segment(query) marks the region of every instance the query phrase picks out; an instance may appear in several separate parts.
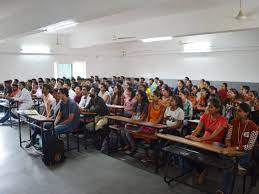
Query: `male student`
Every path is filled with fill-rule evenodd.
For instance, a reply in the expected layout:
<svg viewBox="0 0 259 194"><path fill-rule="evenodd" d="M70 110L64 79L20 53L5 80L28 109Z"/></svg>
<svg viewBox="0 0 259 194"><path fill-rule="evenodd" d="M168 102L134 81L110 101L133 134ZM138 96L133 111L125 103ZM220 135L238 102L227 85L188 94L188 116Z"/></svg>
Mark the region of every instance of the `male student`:
<svg viewBox="0 0 259 194"><path fill-rule="evenodd" d="M50 95L51 86L47 84L44 84L43 87L43 96L44 110L43 115L49 118L51 118L53 114L53 109L56 105L56 101L53 97L51 93ZM31 142L25 146L28 148L34 145L35 145L36 141L36 136L41 133L41 130L39 128L33 127L33 131L34 131L31 137Z"/></svg>
<svg viewBox="0 0 259 194"><path fill-rule="evenodd" d="M108 119L104 117L109 114L109 111L104 101L101 97L97 95L97 93L94 88L91 88L90 93L91 100L90 101L86 108L87 111L93 112L97 114L95 118L95 129L96 131L100 129L106 124L108 123ZM89 123L88 125L87 123L87 128L91 130L95 130L93 128L93 123Z"/></svg>
<svg viewBox="0 0 259 194"><path fill-rule="evenodd" d="M42 91L44 82L40 80L38 83L38 87L35 94L32 94L38 98L41 98L43 96L43 92Z"/></svg>
<svg viewBox="0 0 259 194"><path fill-rule="evenodd" d="M72 131L78 127L80 123L80 113L78 105L72 100L69 97L69 92L67 88L60 88L59 91L61 95L61 99L62 101L60 105L60 109L55 120L54 124L55 130L55 134L59 134Z"/></svg>
<svg viewBox="0 0 259 194"><path fill-rule="evenodd" d="M68 89L69 95L69 97L73 102L76 96L76 94L71 87L71 82L67 80L65 80L65 82L63 86L63 87Z"/></svg>
<svg viewBox="0 0 259 194"><path fill-rule="evenodd" d="M25 82L20 82L19 84L19 88L21 92L18 93L17 96L13 97L9 97L6 99L11 100L13 100L18 102L19 106L18 105L19 110L26 110L30 109L33 105L33 102L30 93L25 87L26 86ZM5 115L5 116L0 119L0 123L3 123L7 121L10 117L10 112L8 110ZM14 108L10 111L12 111L12 115L11 116L16 117L17 117L17 110L18 109Z"/></svg>

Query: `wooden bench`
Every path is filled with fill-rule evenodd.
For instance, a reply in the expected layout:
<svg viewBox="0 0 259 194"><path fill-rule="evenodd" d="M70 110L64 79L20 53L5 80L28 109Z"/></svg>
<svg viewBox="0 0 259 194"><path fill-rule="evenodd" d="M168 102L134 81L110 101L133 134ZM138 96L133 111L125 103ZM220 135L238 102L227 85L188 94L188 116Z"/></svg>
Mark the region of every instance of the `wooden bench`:
<svg viewBox="0 0 259 194"><path fill-rule="evenodd" d="M156 135L157 134L150 134L142 132L136 131L130 131L130 133L134 139L143 139L145 142L150 144L151 142L159 140L158 139Z"/></svg>

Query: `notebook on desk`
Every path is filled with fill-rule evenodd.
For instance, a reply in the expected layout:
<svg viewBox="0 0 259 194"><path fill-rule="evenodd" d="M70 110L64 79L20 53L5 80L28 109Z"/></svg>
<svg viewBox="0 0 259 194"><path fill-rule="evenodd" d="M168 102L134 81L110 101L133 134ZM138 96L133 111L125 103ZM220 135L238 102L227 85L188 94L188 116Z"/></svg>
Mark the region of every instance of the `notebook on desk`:
<svg viewBox="0 0 259 194"><path fill-rule="evenodd" d="M21 110L17 112L23 115L36 115L40 114L36 111L38 110L33 109L31 110Z"/></svg>

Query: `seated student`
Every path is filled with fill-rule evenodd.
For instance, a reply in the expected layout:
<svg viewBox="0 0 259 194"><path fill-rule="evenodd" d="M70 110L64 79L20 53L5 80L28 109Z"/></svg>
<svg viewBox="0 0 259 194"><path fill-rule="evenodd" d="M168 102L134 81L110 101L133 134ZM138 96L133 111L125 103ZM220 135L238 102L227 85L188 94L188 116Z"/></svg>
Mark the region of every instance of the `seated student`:
<svg viewBox="0 0 259 194"><path fill-rule="evenodd" d="M248 102L249 100L249 95L250 87L245 85L243 85L240 90L240 95L242 99L244 102Z"/></svg>
<svg viewBox="0 0 259 194"><path fill-rule="evenodd" d="M258 92L256 91L250 91L249 94L249 103L251 107L251 111L256 111L258 108L259 103L258 105L257 102L258 104L257 98L258 100Z"/></svg>
<svg viewBox="0 0 259 194"><path fill-rule="evenodd" d="M199 90L197 85L193 85L189 96L188 97L188 101L189 99L192 103L193 107L196 107L198 96L197 95Z"/></svg>
<svg viewBox="0 0 259 194"><path fill-rule="evenodd" d="M42 90L43 94L43 98L44 110L43 115L49 118L51 118L52 114L52 110L56 105L56 101L53 96L50 92L52 88L51 87L49 84L43 84L43 88Z"/></svg>
<svg viewBox="0 0 259 194"><path fill-rule="evenodd" d="M157 86L158 85L157 89L160 93L162 89L162 87L164 84L163 80L158 80Z"/></svg>
<svg viewBox="0 0 259 194"><path fill-rule="evenodd" d="M82 110L86 108L89 103L91 99L90 95L89 97L89 92L91 88L88 86L83 86L82 89L82 95L81 99L79 103L79 108Z"/></svg>
<svg viewBox="0 0 259 194"><path fill-rule="evenodd" d="M20 90L18 86L18 84L14 84L16 83L12 84L12 94L11 92L10 97L14 97L18 96L21 91Z"/></svg>
<svg viewBox="0 0 259 194"><path fill-rule="evenodd" d="M184 112L182 108L183 108L182 99L178 96L174 96L170 97L170 106L166 108L164 115L164 122L167 126L171 127L165 131L166 133L173 134L179 134L179 133L183 126L184 116Z"/></svg>
<svg viewBox="0 0 259 194"><path fill-rule="evenodd" d="M233 119L236 106L241 103L241 100L239 94L237 90L233 88L231 88L228 92L227 100L226 105L225 111L225 115L228 121L231 121Z"/></svg>
<svg viewBox="0 0 259 194"><path fill-rule="evenodd" d="M90 112L92 112L96 113L95 120L95 130L93 127L93 123L90 123L86 125L87 129L94 130L98 131L99 130L105 125L108 123L108 119L104 117L107 115L109 115L109 111L107 106L103 99L99 96L97 94L94 88L91 88L90 93L90 97L91 99L89 103L86 107L85 109Z"/></svg>
<svg viewBox="0 0 259 194"><path fill-rule="evenodd" d="M98 96L102 98L106 104L110 104L111 102L111 98L106 86L104 83L101 83L100 86L100 92L99 90Z"/></svg>
<svg viewBox="0 0 259 194"><path fill-rule="evenodd" d="M19 85L19 89L22 91L18 93L17 96L13 97L9 97L6 99L11 100L13 100L18 102L19 103L18 108L20 110L26 110L30 109L33 105L33 102L30 93L25 87L26 86L25 82L20 82ZM3 123L7 121L10 117L10 112L7 111L5 115L0 119L0 123ZM16 107L15 108L11 110L13 118L18 116Z"/></svg>
<svg viewBox="0 0 259 194"><path fill-rule="evenodd" d="M43 87L43 98L44 110L42 115L43 115L49 118L53 118L52 117L54 113L54 109L56 106L56 101L50 92L51 88L51 86L47 84L44 84ZM31 137L31 142L25 146L28 148L36 144L36 138L38 134L41 134L41 130L39 128L33 127L33 131L34 131Z"/></svg>
<svg viewBox="0 0 259 194"><path fill-rule="evenodd" d="M209 86L208 90L210 94L218 95L217 88L213 86Z"/></svg>
<svg viewBox="0 0 259 194"><path fill-rule="evenodd" d="M11 85L10 80L6 80L5 82L4 80L4 96L6 97L10 97L11 93L12 93L12 89Z"/></svg>
<svg viewBox="0 0 259 194"><path fill-rule="evenodd" d="M112 86L112 81L108 80L107 80L104 82L109 93L110 97L112 97L114 93Z"/></svg>
<svg viewBox="0 0 259 194"><path fill-rule="evenodd" d="M194 141L217 145L218 146L222 146L223 144L223 139L226 133L226 130L228 126L228 123L226 118L222 116L222 106L220 100L216 98L208 99L208 103L205 114L203 114L198 125L191 135L187 135L186 138ZM198 183L201 184L203 183L207 170L203 165L195 164L196 169L198 174L197 179L198 177ZM202 131L204 131L204 135L200 137Z"/></svg>
<svg viewBox="0 0 259 194"><path fill-rule="evenodd" d="M145 92L141 90L138 90L136 94L136 99L137 101L134 107L134 110L131 117L133 120L144 121L146 120L148 113L148 108L149 104L147 96ZM128 149L130 149L129 155L135 153L136 149L135 144L129 132L128 127L129 127L132 129L130 130L139 129L134 126L130 125L126 125L124 129L121 132L122 137L126 145L125 150Z"/></svg>
<svg viewBox="0 0 259 194"><path fill-rule="evenodd" d="M193 132L192 135L186 136L186 138L188 138L194 141L203 142L211 144L213 143L218 144L222 144L223 142L222 141L225 134L228 123L226 118L222 116L222 106L220 100L216 98L212 98L208 100L208 103L205 114L203 114L197 127ZM205 132L203 136L201 137L197 137L201 134L199 133L203 130Z"/></svg>
<svg viewBox="0 0 259 194"><path fill-rule="evenodd" d="M75 91L76 95L74 99L74 101L78 104L79 104L82 97L82 87L81 86L77 86L76 88L75 86Z"/></svg>
<svg viewBox="0 0 259 194"><path fill-rule="evenodd" d="M242 103L238 105L237 110L236 118L232 120L225 140L225 145L228 147L224 150L228 152L235 151L244 151L248 153L239 159L240 169L243 169L242 165L248 164L249 160L249 154L252 150L254 146L257 139L259 129L258 126L252 121L248 119L251 108L247 103ZM232 172L230 171L225 171L223 176L221 188L217 193L218 194L229 194L234 176Z"/></svg>
<svg viewBox="0 0 259 194"><path fill-rule="evenodd" d="M166 108L170 106L172 93L171 88L168 88L170 87L166 84L165 83L162 87L162 88L161 92L162 96L160 103L165 107L163 108Z"/></svg>
<svg viewBox="0 0 259 194"><path fill-rule="evenodd" d="M31 96L32 96L37 92L38 88L38 82L37 81L33 81L32 83Z"/></svg>
<svg viewBox="0 0 259 194"><path fill-rule="evenodd" d="M174 90L174 95L179 95L179 92L184 89L185 85L183 80L178 80L177 82L177 86Z"/></svg>
<svg viewBox="0 0 259 194"><path fill-rule="evenodd" d="M116 84L114 87L114 93L111 99L111 104L114 105L122 105L124 104L123 99L123 90L120 84Z"/></svg>
<svg viewBox="0 0 259 194"><path fill-rule="evenodd" d="M209 98L210 94L208 90L209 89L204 88L202 89L201 89L200 93L200 97L198 97L196 106L193 108L198 112L204 112L206 109L207 105L207 101Z"/></svg>
<svg viewBox="0 0 259 194"><path fill-rule="evenodd" d="M38 83L38 87L36 91L36 92L32 95L37 97L40 98L42 97L42 91L44 82L43 81L39 81Z"/></svg>
<svg viewBox="0 0 259 194"><path fill-rule="evenodd" d="M139 83L139 78L134 78L133 82L133 86L132 87L135 92L138 90L140 84Z"/></svg>
<svg viewBox="0 0 259 194"><path fill-rule="evenodd" d="M190 93L192 91L192 87L193 85L191 80L187 80L185 83L185 87Z"/></svg>
<svg viewBox="0 0 259 194"><path fill-rule="evenodd" d="M184 90L179 92L179 96L180 96L182 100L183 106L184 115L186 119L191 119L193 115L193 107L191 101L188 100L189 93L188 90Z"/></svg>
<svg viewBox="0 0 259 194"><path fill-rule="evenodd" d="M55 134L59 134L72 131L78 127L80 123L80 113L78 105L72 100L69 97L69 90L66 88L62 88L58 90L61 96L61 100L60 108L55 120L54 125L55 130Z"/></svg>
<svg viewBox="0 0 259 194"><path fill-rule="evenodd" d="M68 89L69 93L69 97L73 102L76 96L76 94L72 88L72 84L71 84L70 80L66 79L68 80L65 80L65 82L63 86L63 87Z"/></svg>
<svg viewBox="0 0 259 194"><path fill-rule="evenodd" d="M26 83L26 88L30 93L32 90L32 80L28 80Z"/></svg>
<svg viewBox="0 0 259 194"><path fill-rule="evenodd" d="M157 88L157 84L153 78L150 78L149 81L149 87L151 91L151 95Z"/></svg>
<svg viewBox="0 0 259 194"><path fill-rule="evenodd" d="M225 83L222 83L221 87L218 93L219 93L220 98L222 102L222 104L224 104L225 105L227 100L228 92L228 87L227 83L223 82Z"/></svg>
<svg viewBox="0 0 259 194"><path fill-rule="evenodd" d="M57 89L58 89L62 88L64 83L63 84L63 80L59 79L58 80L56 83L54 88Z"/></svg>
<svg viewBox="0 0 259 194"><path fill-rule="evenodd" d="M126 89L123 95L123 99L124 105L123 103L124 109L124 116L129 117L131 117L134 109L134 106L136 102L135 93L132 88L127 88L129 89Z"/></svg>

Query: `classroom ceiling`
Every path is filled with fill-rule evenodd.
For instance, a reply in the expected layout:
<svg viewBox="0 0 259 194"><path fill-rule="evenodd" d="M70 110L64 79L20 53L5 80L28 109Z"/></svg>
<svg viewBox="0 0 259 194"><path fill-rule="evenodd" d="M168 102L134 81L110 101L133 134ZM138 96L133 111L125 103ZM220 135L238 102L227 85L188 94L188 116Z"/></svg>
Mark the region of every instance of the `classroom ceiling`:
<svg viewBox="0 0 259 194"><path fill-rule="evenodd" d="M163 35L182 36L181 41L189 41L193 38L197 39L198 36L186 36L184 35L203 34L211 33L207 35L200 36L201 39L206 38L211 39L215 42L224 42L223 35L212 35L216 32L241 30L259 27L259 1L255 0L245 0L244 8L249 15L249 19L245 21L236 21L234 17L238 11L239 7L239 0L155 0L84 0L22 0L1 0L0 5L0 48L5 48L9 45L18 46L22 44L47 44L56 48L57 35L41 33L40 28L69 19L74 19L80 23L77 27L59 31L58 41L61 41L63 47L72 48L86 48L90 46L109 44L128 44L123 41L112 41L113 35L120 36L132 36L137 37L130 41L137 43L140 38ZM251 37L256 44L258 31L254 31L250 34L242 35L243 40L248 40L250 45ZM227 37L236 41L241 37L240 32L238 36L232 35ZM179 39L177 37L175 45L178 45ZM218 39L214 37L217 36L223 37Z"/></svg>

